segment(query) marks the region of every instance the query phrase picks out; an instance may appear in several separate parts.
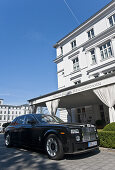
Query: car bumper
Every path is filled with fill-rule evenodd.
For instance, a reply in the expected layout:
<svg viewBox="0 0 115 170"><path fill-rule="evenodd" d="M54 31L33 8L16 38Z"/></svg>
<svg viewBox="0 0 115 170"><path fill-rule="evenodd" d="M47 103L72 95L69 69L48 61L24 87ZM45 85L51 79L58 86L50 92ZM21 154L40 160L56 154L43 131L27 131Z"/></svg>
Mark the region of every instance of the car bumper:
<svg viewBox="0 0 115 170"><path fill-rule="evenodd" d="M78 143L74 142L76 143L72 143L68 145L70 147L66 147L65 152L65 154L70 154L83 153L95 150L95 149L99 149L99 140L95 140L95 141L91 141ZM97 145L89 147L89 142L95 142L96 141L97 143Z"/></svg>

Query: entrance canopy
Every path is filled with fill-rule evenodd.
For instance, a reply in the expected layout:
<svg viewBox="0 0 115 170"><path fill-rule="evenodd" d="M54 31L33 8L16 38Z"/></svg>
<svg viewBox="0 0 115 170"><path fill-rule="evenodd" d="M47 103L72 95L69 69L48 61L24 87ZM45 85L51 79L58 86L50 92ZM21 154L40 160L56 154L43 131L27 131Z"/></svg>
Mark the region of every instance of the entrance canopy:
<svg viewBox="0 0 115 170"><path fill-rule="evenodd" d="M101 103L107 104L93 91L96 89L98 89L104 87L108 87L112 85L115 85L115 73L110 73L112 74L109 74L84 82L83 83L59 90L49 94L28 100L30 105L31 106L35 109L32 109L35 111L37 107L42 106L42 107L46 107L47 106L51 114L53 113L54 115L56 112L57 108L64 108L68 109L75 108L82 106L87 106L95 104L103 104ZM112 108L115 104L115 96L113 96ZM115 90L114 88L113 90ZM108 107L110 107L109 105Z"/></svg>

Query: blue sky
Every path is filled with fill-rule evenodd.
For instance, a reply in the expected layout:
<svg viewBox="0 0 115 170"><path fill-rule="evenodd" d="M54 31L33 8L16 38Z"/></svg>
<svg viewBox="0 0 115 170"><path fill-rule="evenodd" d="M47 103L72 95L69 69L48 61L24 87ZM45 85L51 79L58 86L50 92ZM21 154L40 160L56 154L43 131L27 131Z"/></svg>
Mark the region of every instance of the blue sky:
<svg viewBox="0 0 115 170"><path fill-rule="evenodd" d="M79 25L78 22L82 23L91 16L111 1L112 0L66 0L69 6L72 10L78 21L74 18L70 11L67 7L63 0L0 0L0 98L3 98L5 104L12 104L16 105L26 103L28 99L49 93L57 90L57 83L56 64L52 62L55 59L56 55L55 49L53 47L54 44L63 37L74 29Z"/></svg>

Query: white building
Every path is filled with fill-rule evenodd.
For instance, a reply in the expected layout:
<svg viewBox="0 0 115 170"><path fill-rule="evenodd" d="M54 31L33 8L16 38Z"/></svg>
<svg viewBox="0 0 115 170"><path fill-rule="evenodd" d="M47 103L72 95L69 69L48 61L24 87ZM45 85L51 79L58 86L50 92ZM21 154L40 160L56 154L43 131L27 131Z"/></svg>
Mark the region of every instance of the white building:
<svg viewBox="0 0 115 170"><path fill-rule="evenodd" d="M95 123L96 120L103 120L107 123L115 121L115 112L114 108L115 102L115 0L112 0L110 3L86 21L63 38L54 45L54 48L56 48L57 56L54 62L57 64L58 87L58 91L44 96L29 100L30 105L34 106L34 110L38 105L44 105L46 104L51 113L51 107L56 104L51 104L54 100L57 102L57 106L62 109L60 109L60 118L66 121L70 121L70 116L73 122L88 122ZM113 97L110 96L110 100L112 97L112 101L107 100L107 102L101 98L96 89L100 90L99 87L107 88L104 90L110 92L112 96L113 93ZM108 97L106 93L105 91L104 93Z"/></svg>
<svg viewBox="0 0 115 170"><path fill-rule="evenodd" d="M115 72L115 1L113 1L105 7L85 22L62 39L55 44L54 46L56 49L57 53L57 57L55 61L57 65L58 83L58 89L61 89L90 80L101 76L105 74L109 74L113 72ZM88 106L88 107L79 108L78 107L77 112L82 112L82 108L86 112L94 112L95 109L98 113L100 108L101 107L101 111L103 106L98 107L99 106L95 106L95 108L92 108ZM66 113L62 112L60 112L60 117L63 119L67 120L67 118ZM104 115L102 115L102 119L106 119ZM103 111L107 112L104 106ZM89 117L91 117L90 115L89 113Z"/></svg>
<svg viewBox="0 0 115 170"><path fill-rule="evenodd" d="M20 115L27 114L29 113L29 108L30 108L28 104L20 105L21 106L8 105L4 105L3 100L4 99L0 99L0 129L4 123L10 122L16 117Z"/></svg>

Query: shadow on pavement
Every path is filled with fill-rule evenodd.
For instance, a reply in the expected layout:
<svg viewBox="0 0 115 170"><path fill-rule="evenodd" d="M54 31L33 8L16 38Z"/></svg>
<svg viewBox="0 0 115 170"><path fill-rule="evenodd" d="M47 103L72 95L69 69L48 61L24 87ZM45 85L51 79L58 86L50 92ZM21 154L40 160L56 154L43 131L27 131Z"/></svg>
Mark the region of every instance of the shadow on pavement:
<svg viewBox="0 0 115 170"><path fill-rule="evenodd" d="M90 157L99 153L99 151L95 151L87 153L82 154L70 155L65 155L64 159L60 161L54 161L49 159L46 154L42 151L37 151L34 149L24 148L26 147L20 148L13 147L11 148L6 148L4 144L4 141L3 134L0 134L0 170L7 170L5 169L12 170L32 170L30 169L37 170L50 170L54 169L57 170L61 170L63 169L60 164L61 161L68 160L82 159Z"/></svg>
<svg viewBox="0 0 115 170"><path fill-rule="evenodd" d="M60 165L59 167L58 161L49 160L47 156L42 152L34 152L34 150L27 149L23 148L16 148L14 147L10 148L6 148L4 144L4 141L3 136L4 135L0 134L0 170L32 170L30 169L37 170L49 170L53 169L60 170L62 169Z"/></svg>
<svg viewBox="0 0 115 170"><path fill-rule="evenodd" d="M87 152L88 153L75 154L65 155L65 159L69 160L82 159L86 158L91 157L98 154L99 152L100 154L100 150L93 150L95 151Z"/></svg>

